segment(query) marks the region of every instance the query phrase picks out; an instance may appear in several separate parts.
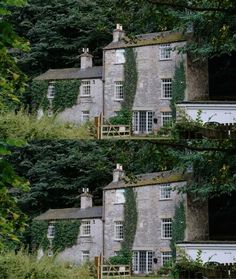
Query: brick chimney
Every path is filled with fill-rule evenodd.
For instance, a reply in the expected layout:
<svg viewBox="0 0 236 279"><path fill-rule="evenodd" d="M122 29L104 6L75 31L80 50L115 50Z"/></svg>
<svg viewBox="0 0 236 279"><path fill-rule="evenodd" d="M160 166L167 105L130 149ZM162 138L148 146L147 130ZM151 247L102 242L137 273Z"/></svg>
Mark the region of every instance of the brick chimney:
<svg viewBox="0 0 236 279"><path fill-rule="evenodd" d="M90 194L89 193L89 189L87 188L83 188L83 193L79 196L80 198L80 208L83 209L89 208L93 206L93 204L92 199L94 197Z"/></svg>
<svg viewBox="0 0 236 279"><path fill-rule="evenodd" d="M113 182L118 182L120 181L123 176L124 178L124 173L122 165L118 164L116 165L116 169L113 170Z"/></svg>
<svg viewBox="0 0 236 279"><path fill-rule="evenodd" d="M124 37L125 33L123 30L123 29L122 25L118 24L117 23L116 28L113 32L113 42L117 42L119 41Z"/></svg>
<svg viewBox="0 0 236 279"><path fill-rule="evenodd" d="M83 54L80 55L81 67L79 68L84 69L93 67L93 57L90 53L89 55L89 49L87 48L83 48Z"/></svg>

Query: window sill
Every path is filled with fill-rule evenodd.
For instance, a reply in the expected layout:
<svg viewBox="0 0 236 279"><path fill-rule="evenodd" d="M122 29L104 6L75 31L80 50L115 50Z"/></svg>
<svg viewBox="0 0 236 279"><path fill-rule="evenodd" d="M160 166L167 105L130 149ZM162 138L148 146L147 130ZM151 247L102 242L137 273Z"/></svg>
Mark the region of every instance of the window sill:
<svg viewBox="0 0 236 279"><path fill-rule="evenodd" d="M171 100L172 98L173 97L164 98L166 97L161 97L160 101L161 100Z"/></svg>
<svg viewBox="0 0 236 279"><path fill-rule="evenodd" d="M168 58L164 59L160 58L159 61L172 61L172 58Z"/></svg>
<svg viewBox="0 0 236 279"><path fill-rule="evenodd" d="M161 237L162 240L171 240L173 238L169 237Z"/></svg>
<svg viewBox="0 0 236 279"><path fill-rule="evenodd" d="M89 95L80 95L81 98L91 98L93 96Z"/></svg>
<svg viewBox="0 0 236 279"><path fill-rule="evenodd" d="M91 235L80 235L80 238L91 238Z"/></svg>
<svg viewBox="0 0 236 279"><path fill-rule="evenodd" d="M171 201L173 199L171 198L160 198L159 201Z"/></svg>
<svg viewBox="0 0 236 279"><path fill-rule="evenodd" d="M116 102L120 102L124 101L124 99L112 99Z"/></svg>
<svg viewBox="0 0 236 279"><path fill-rule="evenodd" d="M114 65L124 65L126 63L124 62L115 62Z"/></svg>
<svg viewBox="0 0 236 279"><path fill-rule="evenodd" d="M114 239L114 241L118 242L122 242L124 240L122 239Z"/></svg>
<svg viewBox="0 0 236 279"><path fill-rule="evenodd" d="M114 205L122 205L126 202L116 202L114 203L112 204Z"/></svg>

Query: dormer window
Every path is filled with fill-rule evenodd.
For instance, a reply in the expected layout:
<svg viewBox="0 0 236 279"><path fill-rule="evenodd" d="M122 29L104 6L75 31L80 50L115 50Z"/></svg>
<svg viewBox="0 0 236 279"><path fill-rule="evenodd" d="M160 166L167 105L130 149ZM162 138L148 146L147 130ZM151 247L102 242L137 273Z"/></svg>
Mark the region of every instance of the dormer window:
<svg viewBox="0 0 236 279"><path fill-rule="evenodd" d="M116 57L115 62L117 64L121 64L125 63L125 54L124 56L125 52L125 49L117 49L115 53L115 59Z"/></svg>
<svg viewBox="0 0 236 279"><path fill-rule="evenodd" d="M49 82L48 90L47 94L47 98L49 99L53 99L55 96L55 82Z"/></svg>
<svg viewBox="0 0 236 279"><path fill-rule="evenodd" d="M167 60L171 59L171 49L170 44L163 44L159 46L159 54L160 60Z"/></svg>

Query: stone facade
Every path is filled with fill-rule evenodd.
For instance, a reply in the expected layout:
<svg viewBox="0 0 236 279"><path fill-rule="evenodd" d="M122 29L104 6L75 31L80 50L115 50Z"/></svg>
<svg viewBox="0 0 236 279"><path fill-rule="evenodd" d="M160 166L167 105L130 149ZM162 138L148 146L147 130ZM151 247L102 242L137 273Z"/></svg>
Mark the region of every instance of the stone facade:
<svg viewBox="0 0 236 279"><path fill-rule="evenodd" d="M105 187L104 192L104 253L105 259L115 255L121 248L122 239L116 240L116 222L120 222L124 221L124 201L120 196L125 187L133 187L136 195L138 218L137 226L133 248L134 257L133 268L135 273L150 273L160 268L168 257L171 257L170 241L171 237L166 237L163 227L165 223L162 222L171 221L175 213L175 207L181 200L185 200L185 197L177 194L177 191L169 190L171 188L180 188L186 181L175 181L174 176L171 183L169 180L170 176L166 175L166 184L162 178L162 183L156 183L149 185L151 181L158 180L165 172L161 173L146 174L145 178L139 177L140 180L137 185L127 186L119 182L114 182ZM140 181L143 185L139 185ZM168 228L166 232L168 236ZM162 187L168 187L168 189Z"/></svg>

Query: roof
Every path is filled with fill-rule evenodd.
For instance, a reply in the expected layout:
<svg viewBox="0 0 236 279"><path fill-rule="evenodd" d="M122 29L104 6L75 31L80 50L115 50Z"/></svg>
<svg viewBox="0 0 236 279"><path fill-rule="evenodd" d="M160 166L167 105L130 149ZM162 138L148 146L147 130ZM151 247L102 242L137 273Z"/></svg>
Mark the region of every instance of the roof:
<svg viewBox="0 0 236 279"><path fill-rule="evenodd" d="M102 74L103 68L102 66L95 66L93 67L84 69L76 68L55 69L50 69L44 73L36 77L34 80L60 80L77 79L96 78L102 78Z"/></svg>
<svg viewBox="0 0 236 279"><path fill-rule="evenodd" d="M97 218L101 218L102 216L102 206L98 206L96 207L92 207L84 209L78 208L72 208L54 209L50 209L44 213L36 217L34 220L56 220L75 219L84 219Z"/></svg>
<svg viewBox="0 0 236 279"><path fill-rule="evenodd" d="M133 38L124 37L124 39L117 42L112 42L105 47L104 48L105 50L121 48L132 47L137 47L141 46L152 45L175 42L186 41L186 37L182 34L184 33L169 31L164 31L166 32L161 32L136 35L133 40Z"/></svg>
<svg viewBox="0 0 236 279"><path fill-rule="evenodd" d="M163 171L165 172L161 172L149 173L137 175L135 181L130 181L130 179L126 177L120 181L116 182L112 182L105 187L104 186L104 190L117 189L121 188L136 187L153 185L167 183L172 183L177 182L186 181L184 174L179 172L173 171Z"/></svg>

